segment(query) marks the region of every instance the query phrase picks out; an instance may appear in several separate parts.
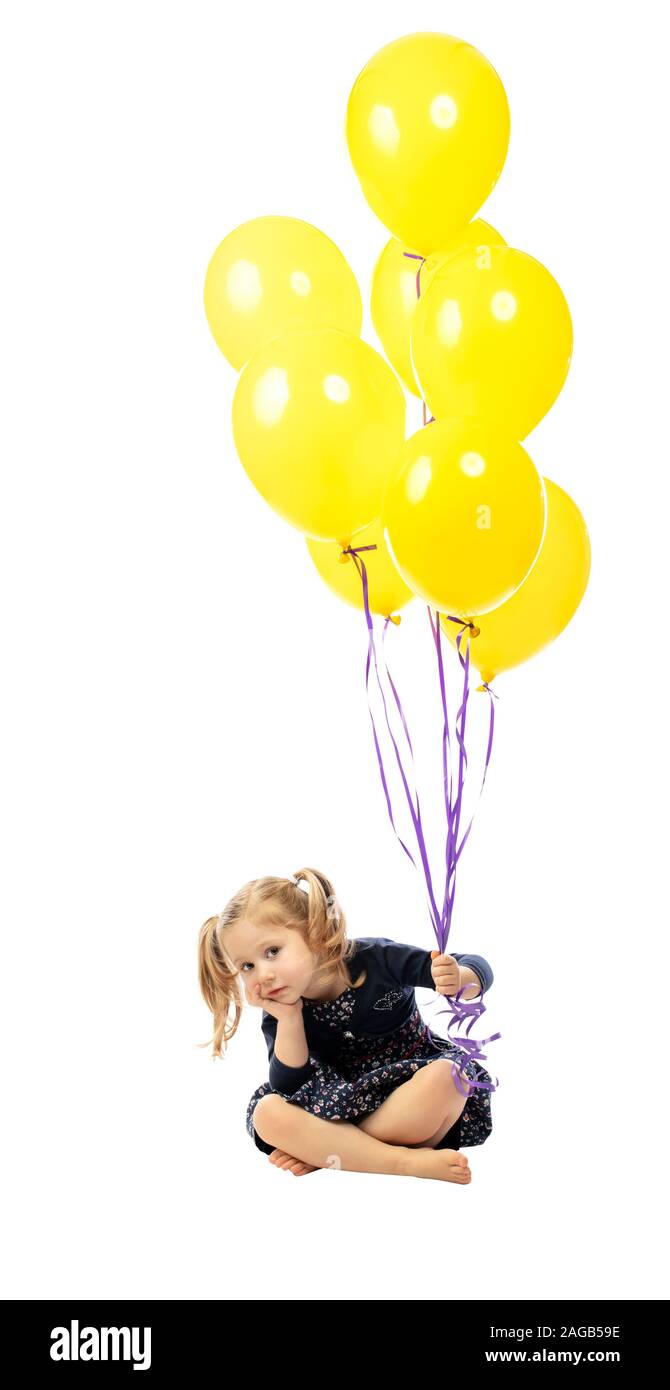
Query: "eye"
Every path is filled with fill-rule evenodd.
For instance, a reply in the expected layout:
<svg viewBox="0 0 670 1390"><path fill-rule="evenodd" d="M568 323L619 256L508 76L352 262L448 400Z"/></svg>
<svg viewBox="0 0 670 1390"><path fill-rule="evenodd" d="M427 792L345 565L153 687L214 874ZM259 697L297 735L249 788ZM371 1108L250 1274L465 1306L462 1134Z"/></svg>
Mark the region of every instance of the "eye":
<svg viewBox="0 0 670 1390"><path fill-rule="evenodd" d="M266 948L266 956L268 951L275 952L273 951L279 952L282 948L273 946ZM249 965L253 968L253 964L249 962L244 962L241 967L241 972L246 973L246 966Z"/></svg>

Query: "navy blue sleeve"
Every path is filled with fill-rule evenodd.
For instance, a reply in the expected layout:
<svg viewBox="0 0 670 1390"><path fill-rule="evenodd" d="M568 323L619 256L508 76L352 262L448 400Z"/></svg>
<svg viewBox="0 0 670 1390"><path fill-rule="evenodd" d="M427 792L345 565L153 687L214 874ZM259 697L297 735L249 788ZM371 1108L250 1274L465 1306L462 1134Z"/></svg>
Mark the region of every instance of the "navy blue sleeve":
<svg viewBox="0 0 670 1390"><path fill-rule="evenodd" d="M263 1010L262 1029L268 1049L269 1063L269 1081L272 1089L287 1094L292 1094L299 1089L310 1076L312 1068L311 1057L302 1067L293 1067L286 1064L274 1055L277 1027L277 1021L275 1017Z"/></svg>
<svg viewBox="0 0 670 1390"><path fill-rule="evenodd" d="M434 990L434 983L431 970L432 962L431 950L393 941L387 938L377 938L375 945L376 953L387 972L396 983L405 986L416 986ZM448 951L461 964L471 967L479 978L483 992L489 989L494 979L493 972L488 962L482 956Z"/></svg>

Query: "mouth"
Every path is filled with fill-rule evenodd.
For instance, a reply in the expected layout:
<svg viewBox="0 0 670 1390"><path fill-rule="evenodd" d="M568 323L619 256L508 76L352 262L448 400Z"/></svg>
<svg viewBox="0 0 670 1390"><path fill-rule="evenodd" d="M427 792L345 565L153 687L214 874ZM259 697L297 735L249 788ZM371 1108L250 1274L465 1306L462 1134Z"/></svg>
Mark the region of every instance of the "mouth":
<svg viewBox="0 0 670 1390"><path fill-rule="evenodd" d="M268 997L273 997L284 991L285 986L280 988L269 992Z"/></svg>

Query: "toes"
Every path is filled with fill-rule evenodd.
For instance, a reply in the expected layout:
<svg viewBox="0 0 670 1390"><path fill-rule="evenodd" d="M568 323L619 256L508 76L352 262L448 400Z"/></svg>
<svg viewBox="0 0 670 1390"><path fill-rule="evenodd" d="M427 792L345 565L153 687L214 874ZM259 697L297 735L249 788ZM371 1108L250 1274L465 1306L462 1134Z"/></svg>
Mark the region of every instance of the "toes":
<svg viewBox="0 0 670 1390"><path fill-rule="evenodd" d="M275 1149L268 1156L269 1160L276 1167L292 1172L294 1176L301 1176L314 1170L312 1165L309 1165L282 1150Z"/></svg>
<svg viewBox="0 0 670 1390"><path fill-rule="evenodd" d="M269 1156L269 1160L277 1167L286 1170L290 1170L296 1175L304 1171L304 1164L285 1152L280 1150L274 1150Z"/></svg>

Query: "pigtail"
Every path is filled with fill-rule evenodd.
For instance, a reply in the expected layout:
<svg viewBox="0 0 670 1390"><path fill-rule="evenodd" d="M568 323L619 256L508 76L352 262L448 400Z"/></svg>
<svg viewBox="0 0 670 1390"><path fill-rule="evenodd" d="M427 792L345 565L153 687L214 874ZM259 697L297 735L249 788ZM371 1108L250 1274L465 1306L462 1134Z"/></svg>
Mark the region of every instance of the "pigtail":
<svg viewBox="0 0 670 1390"><path fill-rule="evenodd" d="M321 960L317 970L329 974L335 969L341 968L354 956L356 949L355 943L347 940L346 918L338 899L333 885L326 875L313 868L304 868L294 875L296 880L304 879L308 886L307 937L310 948Z"/></svg>
<svg viewBox="0 0 670 1390"><path fill-rule="evenodd" d="M204 1000L213 1015L214 1025L213 1037L205 1043L198 1044L199 1048L212 1045L213 1060L224 1059L227 1045L237 1030L242 1014L243 1000L237 972L230 967L221 948L217 934L222 914L207 919L200 930L198 952L198 974L200 990Z"/></svg>

